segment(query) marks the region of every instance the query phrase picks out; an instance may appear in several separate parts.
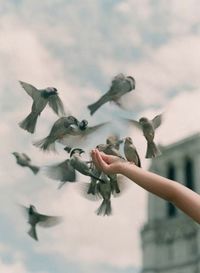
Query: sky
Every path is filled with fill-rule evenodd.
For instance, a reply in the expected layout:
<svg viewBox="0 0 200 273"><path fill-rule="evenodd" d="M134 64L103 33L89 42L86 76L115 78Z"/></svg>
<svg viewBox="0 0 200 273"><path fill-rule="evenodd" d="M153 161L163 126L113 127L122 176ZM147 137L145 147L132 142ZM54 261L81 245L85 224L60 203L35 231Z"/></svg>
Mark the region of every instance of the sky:
<svg viewBox="0 0 200 273"><path fill-rule="evenodd" d="M32 145L33 141L45 137L58 117L47 107L39 118L35 134L31 135L19 127L18 123L27 116L31 108L31 100L20 86L19 80L32 84L38 88L53 86L57 88L66 109L79 119L87 119L91 125L111 120L111 126L90 138L85 145L87 152L114 130L122 136L131 136L140 154L143 167L148 168L150 161L145 159L146 142L140 133L122 123L120 116L138 119L143 116L150 118L163 112L163 124L157 129L156 142L165 145L172 143L199 131L200 127L199 121L200 81L199 73L200 61L200 23L199 18L200 8L198 0L173 0L167 1L159 0L84 0L30 1L20 0L6 1L0 0L0 112L1 116L0 125L1 152L0 175L0 272L9 273L64 273L68 272L79 273L91 272L100 273L138 273L142 266L142 255L140 231L147 219L147 193L132 182L126 180L127 189L121 197L112 199L113 215L109 217L96 216L95 211L100 204L84 199L75 185L65 185L62 190L57 190L58 183L45 177L41 171L36 177L29 169L18 167L12 154L13 151L28 153L35 165L43 166L64 160L67 156L59 145L57 154L45 154ZM124 110L112 104L107 103L91 117L86 106L95 101L109 89L112 78L119 73L133 76L136 81L136 89L123 99ZM39 243L34 241L27 235L28 225L17 204L29 205L34 204L41 213L52 215L63 215L64 223L50 229L38 228ZM81 181L87 179L80 176Z"/></svg>

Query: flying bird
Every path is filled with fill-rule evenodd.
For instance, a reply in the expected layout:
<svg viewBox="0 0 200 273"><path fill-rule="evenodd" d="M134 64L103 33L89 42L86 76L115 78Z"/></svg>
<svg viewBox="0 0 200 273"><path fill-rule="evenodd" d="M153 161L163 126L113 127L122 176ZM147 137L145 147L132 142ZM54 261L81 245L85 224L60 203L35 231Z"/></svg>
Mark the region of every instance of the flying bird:
<svg viewBox="0 0 200 273"><path fill-rule="evenodd" d="M39 172L40 168L37 166L31 164L31 159L24 153L13 152L12 154L15 156L17 164L23 167L27 167L31 169L34 174L37 174Z"/></svg>
<svg viewBox="0 0 200 273"><path fill-rule="evenodd" d="M67 117L62 117L57 120L53 125L48 136L41 140L37 141L36 140L33 144L41 149L45 151L56 151L55 146L55 142L67 135L69 135L76 134L77 130L82 130L78 129L79 123L79 121L73 116L69 116Z"/></svg>
<svg viewBox="0 0 200 273"><path fill-rule="evenodd" d="M161 152L157 146L154 141L155 134L155 130L161 125L163 116L164 115L161 114L157 115L151 120L146 117L143 117L139 119L139 121L128 119L124 119L129 123L135 125L135 126L143 131L143 134L145 138L147 141L147 148L145 157L148 158L153 158L158 156L161 155Z"/></svg>
<svg viewBox="0 0 200 273"><path fill-rule="evenodd" d="M51 227L56 225L61 222L62 218L58 216L50 216L38 213L35 206L34 205L30 205L29 207L22 206L22 207L26 214L28 218L28 222L30 225L31 226L29 232L28 230L28 234L35 240L38 241L38 238L36 230L36 226L38 225L42 227Z"/></svg>
<svg viewBox="0 0 200 273"><path fill-rule="evenodd" d="M122 96L131 91L134 89L135 89L135 79L131 76L127 76L127 78L124 74L120 73L121 74L116 75L112 81L110 89L94 103L90 105L88 105L88 109L90 110L90 114L92 115L104 104L110 101L114 102L115 103L119 106L120 106L119 100L121 97Z"/></svg>
<svg viewBox="0 0 200 273"><path fill-rule="evenodd" d="M90 135L94 133L97 133L98 130L109 124L109 122L105 122L92 126L87 126L83 125L83 121L81 122L80 122L78 127L74 128L73 127L73 132L65 135L61 138L58 139L58 142L64 145L67 145L68 147L66 150L72 146L74 146L73 147L77 145L77 142L80 146L80 143L85 142L89 136ZM86 123L85 120L84 123Z"/></svg>
<svg viewBox="0 0 200 273"><path fill-rule="evenodd" d="M141 163L139 155L131 137L127 137L125 138L124 147L124 152L126 159L130 162L135 162L133 163L139 167L141 167Z"/></svg>
<svg viewBox="0 0 200 273"><path fill-rule="evenodd" d="M25 82L20 81L20 83L23 88L29 96L31 96L32 100L33 100L31 112L24 120L19 123L19 125L22 129L26 130L31 133L34 133L37 121L37 120L39 116L46 106L48 104L56 114L60 116L64 116L65 114L64 106L59 96L58 97L58 92L56 88L52 87L48 87L44 89L38 89L32 85Z"/></svg>

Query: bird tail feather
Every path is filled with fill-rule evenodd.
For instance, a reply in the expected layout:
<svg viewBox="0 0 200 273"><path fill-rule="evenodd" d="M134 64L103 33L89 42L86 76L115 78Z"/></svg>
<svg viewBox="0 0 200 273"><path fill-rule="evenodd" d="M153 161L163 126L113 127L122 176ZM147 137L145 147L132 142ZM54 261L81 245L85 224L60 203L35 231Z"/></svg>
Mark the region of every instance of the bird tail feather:
<svg viewBox="0 0 200 273"><path fill-rule="evenodd" d="M158 156L161 155L161 151L160 150L156 145L154 142L147 142L147 149L145 158L153 158Z"/></svg>
<svg viewBox="0 0 200 273"><path fill-rule="evenodd" d="M34 133L38 117L38 114L35 114L31 112L24 120L19 123L19 126L23 129L31 133Z"/></svg>
<svg viewBox="0 0 200 273"><path fill-rule="evenodd" d="M52 142L51 138L49 137L51 136L47 136L46 138L36 141L32 144L35 144L33 145L40 148L41 150L46 151L55 151L53 152L57 151L55 149L55 142Z"/></svg>
<svg viewBox="0 0 200 273"><path fill-rule="evenodd" d="M108 98L108 97L106 94L104 95L98 100L94 103L90 105L88 105L88 109L90 110L90 114L93 115L98 109L99 108L104 104L109 101Z"/></svg>
<svg viewBox="0 0 200 273"><path fill-rule="evenodd" d="M35 226L31 226L30 231L29 229L28 233L31 237L37 241L38 241L38 239L36 231L36 227Z"/></svg>
<svg viewBox="0 0 200 273"><path fill-rule="evenodd" d="M34 172L32 173L37 174L39 172L40 168L36 166L32 165L29 165L29 168Z"/></svg>
<svg viewBox="0 0 200 273"><path fill-rule="evenodd" d="M111 201L109 200L103 200L102 204L100 206L97 210L97 212L96 210L97 215L101 215L105 216L106 215L108 216L112 214Z"/></svg>

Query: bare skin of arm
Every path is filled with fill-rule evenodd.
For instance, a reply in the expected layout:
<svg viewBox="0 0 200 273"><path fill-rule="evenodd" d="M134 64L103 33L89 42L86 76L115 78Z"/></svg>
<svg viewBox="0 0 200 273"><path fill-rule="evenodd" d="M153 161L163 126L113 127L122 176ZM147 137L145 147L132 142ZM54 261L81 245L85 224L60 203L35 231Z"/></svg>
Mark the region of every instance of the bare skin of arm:
<svg viewBox="0 0 200 273"><path fill-rule="evenodd" d="M146 190L172 203L195 221L200 224L200 195L179 183L148 171L138 167L132 163L126 161L114 156L107 155L98 151L97 149L93 149L91 155L92 155L92 159L97 168L101 170L107 174L121 174L125 176Z"/></svg>

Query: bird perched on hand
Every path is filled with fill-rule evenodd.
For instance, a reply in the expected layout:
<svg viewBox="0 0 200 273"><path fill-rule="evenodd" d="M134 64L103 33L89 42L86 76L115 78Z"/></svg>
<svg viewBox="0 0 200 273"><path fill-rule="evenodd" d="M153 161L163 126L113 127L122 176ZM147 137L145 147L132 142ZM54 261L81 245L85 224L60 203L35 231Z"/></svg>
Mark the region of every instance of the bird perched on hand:
<svg viewBox="0 0 200 273"><path fill-rule="evenodd" d="M59 96L58 97L58 92L56 88L52 87L48 87L44 89L38 89L32 85L24 82L20 81L20 83L23 88L27 93L33 100L33 102L31 112L23 121L19 123L19 125L22 129L26 130L31 133L34 133L37 120L39 116L46 106L48 104L53 110L57 115L64 116L65 112L63 104Z"/></svg>
<svg viewBox="0 0 200 273"><path fill-rule="evenodd" d="M121 158L123 158L119 151L120 145L122 142L123 144L123 140L119 139L120 138L116 135L113 135L109 136L106 140L106 144L99 144L95 147L100 151L105 153L105 154L117 156Z"/></svg>
<svg viewBox="0 0 200 273"><path fill-rule="evenodd" d="M58 216L50 216L38 213L35 207L36 206L31 205L28 207L22 206L28 218L28 222L31 226L30 230L28 232L29 235L34 239L38 241L38 238L36 230L36 225L38 225L42 227L51 227L56 225L61 222L62 218Z"/></svg>
<svg viewBox="0 0 200 273"><path fill-rule="evenodd" d="M74 117L73 116L69 116L67 117L62 117L57 120L53 125L48 136L41 140L34 142L33 144L41 149L45 151L55 151L55 141L57 141L62 138L66 135L70 135L77 131L79 124L78 120Z"/></svg>
<svg viewBox="0 0 200 273"><path fill-rule="evenodd" d="M134 145L131 137L127 137L125 138L124 147L124 153L126 158L129 162L133 162L139 167L141 167L141 163L140 158L139 156L136 148L135 145Z"/></svg>
<svg viewBox="0 0 200 273"><path fill-rule="evenodd" d="M12 154L15 156L17 164L23 167L28 167L32 170L34 174L37 174L39 172L40 168L37 166L32 165L31 163L31 159L24 153L13 152Z"/></svg>
<svg viewBox="0 0 200 273"><path fill-rule="evenodd" d="M135 89L135 81L133 77L129 76L126 77L124 74L121 73L114 77L114 78L112 81L112 83L110 89L102 96L101 96L99 100L98 100L94 103L88 106L89 111L90 109L90 114L93 115L101 106L109 101L113 101L115 103L120 106L119 100L121 96Z"/></svg>
<svg viewBox="0 0 200 273"><path fill-rule="evenodd" d="M104 182L104 181L94 174L90 167L89 167L87 162L82 159L81 154L85 151L79 148L74 148L70 153L70 163L73 168L82 174L93 178L100 181Z"/></svg>
<svg viewBox="0 0 200 273"><path fill-rule="evenodd" d="M99 144L95 147L101 152L104 152L105 154L117 156L121 158L123 158L118 150L111 144Z"/></svg>
<svg viewBox="0 0 200 273"><path fill-rule="evenodd" d="M160 115L157 115L151 120L145 117L140 118L139 121L134 120L126 119L125 120L132 124L134 124L137 128L142 129L144 137L146 138L147 142L147 149L145 157L148 158L152 158L161 155L161 152L154 142L155 132L156 129L161 125L162 121L162 114L158 114Z"/></svg>
<svg viewBox="0 0 200 273"><path fill-rule="evenodd" d="M48 177L54 180L57 180L61 181L61 182L58 188L59 189L67 182L76 182L76 174L75 169L71 166L70 161L70 159L66 159L68 160L63 161L60 163L45 167L45 172Z"/></svg>

